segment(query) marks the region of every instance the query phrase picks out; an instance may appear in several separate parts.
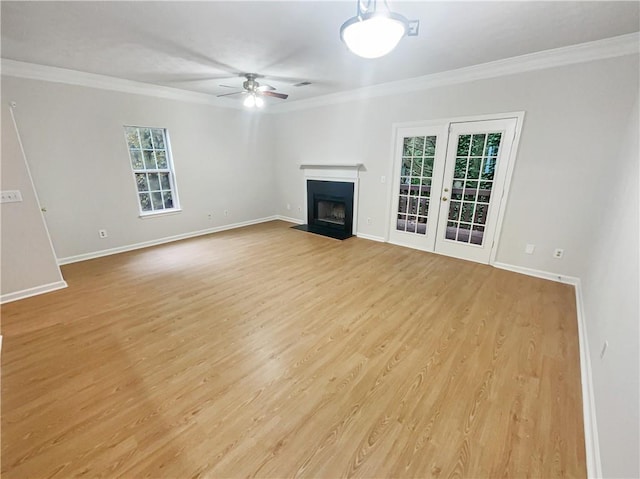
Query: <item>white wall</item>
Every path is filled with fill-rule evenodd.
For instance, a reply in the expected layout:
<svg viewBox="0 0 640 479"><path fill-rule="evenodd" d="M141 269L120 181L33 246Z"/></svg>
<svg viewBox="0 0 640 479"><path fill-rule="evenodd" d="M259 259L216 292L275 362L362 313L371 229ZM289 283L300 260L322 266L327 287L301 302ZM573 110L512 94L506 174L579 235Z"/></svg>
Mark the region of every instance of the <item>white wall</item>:
<svg viewBox="0 0 640 479"><path fill-rule="evenodd" d="M304 204L304 180L298 164L306 162L363 162L367 169L361 176L358 232L383 238L387 227L387 196L389 184L381 184L380 176L391 177L392 123L525 110L526 115L497 257L498 262L571 276L579 275L595 226L588 207L597 201L600 173L622 135L620 127L628 118L630 107L629 99L638 88L638 56L628 56L619 58L537 71L416 92L276 114L276 174L279 184L278 213L304 220L305 212L298 212L297 207ZM563 248L566 254L562 260L551 258L554 248ZM535 255L524 254L526 243L537 244ZM372 225L366 225L366 217L372 217ZM292 204L292 210L286 210L286 203Z"/></svg>
<svg viewBox="0 0 640 479"><path fill-rule="evenodd" d="M603 162L606 166L600 178L600 208L593 208L594 239L590 254L585 258L582 279L585 316L589 341L599 438L604 477L611 478L616 477L623 478L640 477L639 453L640 449L639 427L640 421L640 362L639 253L639 173L639 137L638 100L636 92L635 108L626 123L625 136L619 148L612 150ZM604 358L599 358L604 341L609 341Z"/></svg>
<svg viewBox="0 0 640 479"><path fill-rule="evenodd" d="M24 292L29 295L29 290L45 286L58 287L63 280L54 256L19 143L10 113L10 107L4 100L1 107L2 111L1 155L2 163L1 190L20 190L23 202L0 204L1 230L1 256L2 262L0 288L3 300L12 293Z"/></svg>
<svg viewBox="0 0 640 479"><path fill-rule="evenodd" d="M47 208L46 219L58 259L64 258L260 218L274 215L274 175L271 130L272 123L267 116L244 111L41 81L2 77L2 99L17 102L16 118L41 203ZM125 124L131 125L165 127L169 130L182 213L147 219L139 219L135 184L131 172L123 130ZM108 230L108 239L99 239L98 228ZM222 216L225 209L229 210L230 216Z"/></svg>

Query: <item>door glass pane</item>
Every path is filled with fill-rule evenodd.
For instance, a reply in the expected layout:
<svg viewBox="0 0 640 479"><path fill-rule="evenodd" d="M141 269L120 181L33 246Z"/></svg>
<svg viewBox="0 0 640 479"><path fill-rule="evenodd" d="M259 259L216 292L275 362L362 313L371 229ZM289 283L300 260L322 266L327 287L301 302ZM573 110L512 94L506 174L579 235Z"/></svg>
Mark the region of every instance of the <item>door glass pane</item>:
<svg viewBox="0 0 640 479"><path fill-rule="evenodd" d="M502 137L502 133L497 133L462 135L458 137L457 153L451 186L451 195L445 239L453 241L478 245L483 244L485 226L489 209L489 202L491 197L494 177Z"/></svg>
<svg viewBox="0 0 640 479"><path fill-rule="evenodd" d="M456 222L449 221L447 224L446 233L445 238L451 240L455 240L458 226L458 223Z"/></svg>
<svg viewBox="0 0 640 479"><path fill-rule="evenodd" d="M397 230L401 231L405 231L406 229L406 215L404 214L398 214L397 221Z"/></svg>
<svg viewBox="0 0 640 479"><path fill-rule="evenodd" d="M428 220L429 200L433 171L433 166L435 154L436 136L418 136L414 137L405 137L403 141L402 161L400 168L400 184L397 191L399 196L396 229L402 231L418 234L426 235Z"/></svg>

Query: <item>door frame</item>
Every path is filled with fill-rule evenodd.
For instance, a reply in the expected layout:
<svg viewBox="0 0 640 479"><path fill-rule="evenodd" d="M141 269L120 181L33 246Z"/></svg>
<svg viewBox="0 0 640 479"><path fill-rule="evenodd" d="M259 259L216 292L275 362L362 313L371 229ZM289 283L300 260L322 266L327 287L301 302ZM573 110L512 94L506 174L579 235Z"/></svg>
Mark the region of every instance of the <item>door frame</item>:
<svg viewBox="0 0 640 479"><path fill-rule="evenodd" d="M386 196L386 215L387 221L384 238L384 242L390 242L391 222L391 210L394 203L395 181L396 147L399 130L406 128L433 128L439 126L446 128L447 134L453 123L458 123L493 120L516 119L515 133L510 151L506 157L507 163L506 175L503 188L497 205L497 222L493 238L487 239L492 241L489 264L494 265L500 241L504 217L508 201L513 173L517 156L525 115L524 111L502 113L445 118L421 121L403 122L392 123L390 154L391 160L388 167L388 182ZM446 141L448 145L448 135Z"/></svg>

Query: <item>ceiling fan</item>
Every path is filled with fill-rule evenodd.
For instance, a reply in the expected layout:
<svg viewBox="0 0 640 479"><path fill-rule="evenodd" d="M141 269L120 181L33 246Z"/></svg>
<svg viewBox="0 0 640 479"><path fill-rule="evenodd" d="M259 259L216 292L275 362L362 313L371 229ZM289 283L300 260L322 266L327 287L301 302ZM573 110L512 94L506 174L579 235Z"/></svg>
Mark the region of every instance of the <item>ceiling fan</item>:
<svg viewBox="0 0 640 479"><path fill-rule="evenodd" d="M282 99L287 99L288 95L287 94L275 92L275 87L268 85L261 85L256 79L260 77L260 75L253 73L248 73L241 75L247 79L242 83L243 90L217 95L219 97L230 96L239 94L248 95L244 101L244 105L248 107L261 107L265 104L262 96L267 96ZM236 87L225 85L219 85L228 88L236 88Z"/></svg>

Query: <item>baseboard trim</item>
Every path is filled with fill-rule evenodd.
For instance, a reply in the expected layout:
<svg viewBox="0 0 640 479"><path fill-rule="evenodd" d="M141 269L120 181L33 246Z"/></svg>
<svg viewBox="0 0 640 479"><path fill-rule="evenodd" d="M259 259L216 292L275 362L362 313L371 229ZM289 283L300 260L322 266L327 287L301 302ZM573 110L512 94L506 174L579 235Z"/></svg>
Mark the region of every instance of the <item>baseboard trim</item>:
<svg viewBox="0 0 640 479"><path fill-rule="evenodd" d="M385 242L385 238L383 237L372 235L357 232L356 235L359 238L379 242Z"/></svg>
<svg viewBox="0 0 640 479"><path fill-rule="evenodd" d="M285 216L280 215L276 215L275 219L284 221L295 224L302 224L305 222L304 221L299 219Z"/></svg>
<svg viewBox="0 0 640 479"><path fill-rule="evenodd" d="M0 297L0 304L3 304L19 300L38 295L54 291L65 288L69 285L64 281L59 281L57 282L51 283L15 292L5 294Z"/></svg>
<svg viewBox="0 0 640 479"><path fill-rule="evenodd" d="M182 234L134 244L88 253L61 258L58 258L58 264L63 265L88 260L111 255L135 250L186 239L238 228L280 219L278 216L271 216L235 223Z"/></svg>
<svg viewBox="0 0 640 479"><path fill-rule="evenodd" d="M594 390L593 386L590 350L588 340L581 283L579 278L575 285L576 307L578 328L581 376L584 428L587 468L587 477L591 479L602 478L602 471L596 415Z"/></svg>
<svg viewBox="0 0 640 479"><path fill-rule="evenodd" d="M497 268L530 276L562 283L574 285L579 284L579 278L571 276L562 275L545 271L497 262L490 264Z"/></svg>

